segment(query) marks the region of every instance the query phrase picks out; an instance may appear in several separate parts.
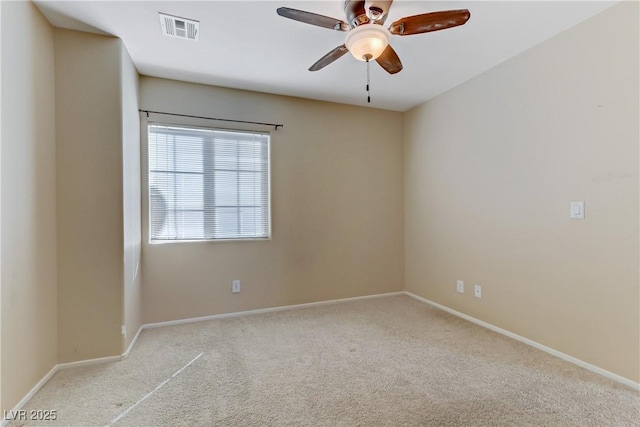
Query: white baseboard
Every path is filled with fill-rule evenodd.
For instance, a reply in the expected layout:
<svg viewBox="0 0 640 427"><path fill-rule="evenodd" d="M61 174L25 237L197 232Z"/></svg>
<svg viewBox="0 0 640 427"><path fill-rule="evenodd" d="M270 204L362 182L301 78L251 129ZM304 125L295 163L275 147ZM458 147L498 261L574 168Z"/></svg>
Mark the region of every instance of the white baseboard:
<svg viewBox="0 0 640 427"><path fill-rule="evenodd" d="M111 356L78 361L72 362L61 363L55 366L58 370L92 365L113 362L119 361L123 358L120 354L115 356Z"/></svg>
<svg viewBox="0 0 640 427"><path fill-rule="evenodd" d="M640 384L626 378L603 369L516 334L470 316L429 300L406 291L388 293L340 299L276 307L192 318L146 324L141 326L125 352L121 355L57 364L20 400L13 410L18 412L58 370L118 361L123 359L129 355L142 331L146 329L218 319L291 310L324 305L401 295L405 295L466 320L546 352L576 365L640 391ZM0 427L4 427L10 420L1 419Z"/></svg>
<svg viewBox="0 0 640 427"><path fill-rule="evenodd" d="M58 365L56 365L39 381L34 386L15 406L13 410L14 415L18 411L23 408L26 404L40 389L58 370ZM12 420L5 419L3 414L2 420L0 422L0 427L2 427L9 423Z"/></svg>
<svg viewBox="0 0 640 427"><path fill-rule="evenodd" d="M152 323L143 325L143 329L183 324L218 319L242 316L284 311L319 306L329 304L339 303L386 297L401 295L405 295L404 291L355 297L322 301L316 302L259 309L237 312L183 319Z"/></svg>
<svg viewBox="0 0 640 427"><path fill-rule="evenodd" d="M315 306L384 297L399 295L405 295L404 291L332 300L309 303L276 307L215 315L146 324L141 326L125 352L121 355L57 364L37 383L13 409L14 413L22 408L58 370L91 365L119 361L127 357L134 346L142 330L152 328L197 322L209 320L273 312L283 311ZM1 419L0 423L0 427L4 427L10 420Z"/></svg>
<svg viewBox="0 0 640 427"><path fill-rule="evenodd" d="M48 381L59 370L71 368L118 361L121 360L122 356L109 356L111 357L106 357L72 362L56 364L42 379L38 381L30 391L17 403L13 409L13 413L16 413L24 407L27 403ZM3 418L0 422L0 427L3 427L12 420L8 420Z"/></svg>
<svg viewBox="0 0 640 427"><path fill-rule="evenodd" d="M130 353L137 341L141 333L144 328L144 325L141 325L138 330L136 334L130 343L126 350L122 355L121 358L123 359L129 356Z"/></svg>
<svg viewBox="0 0 640 427"><path fill-rule="evenodd" d="M449 313L488 329L531 346L576 365L617 382L621 383L634 389L640 391L640 384L621 376L591 364L534 341L470 316L406 291L403 293L417 300Z"/></svg>

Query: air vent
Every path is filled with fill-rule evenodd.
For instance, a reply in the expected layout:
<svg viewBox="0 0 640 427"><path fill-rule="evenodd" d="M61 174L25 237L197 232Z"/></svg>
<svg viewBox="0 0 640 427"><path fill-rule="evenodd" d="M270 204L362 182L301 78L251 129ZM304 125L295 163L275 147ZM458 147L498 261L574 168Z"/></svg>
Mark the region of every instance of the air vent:
<svg viewBox="0 0 640 427"><path fill-rule="evenodd" d="M163 35L198 41L199 37L199 21L159 13L159 17L161 25L162 33Z"/></svg>

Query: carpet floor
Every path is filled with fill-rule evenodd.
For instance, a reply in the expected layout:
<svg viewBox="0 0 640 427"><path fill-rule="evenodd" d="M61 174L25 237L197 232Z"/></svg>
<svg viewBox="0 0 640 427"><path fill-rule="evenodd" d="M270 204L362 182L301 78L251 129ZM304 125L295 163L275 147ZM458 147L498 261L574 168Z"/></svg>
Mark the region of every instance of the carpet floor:
<svg viewBox="0 0 640 427"><path fill-rule="evenodd" d="M56 421L13 421L8 425L85 426L421 426L640 426L640 393L536 349L473 324L405 296L392 296L263 314L250 315L144 330L129 357L119 362L61 370L30 400L25 410L56 410Z"/></svg>

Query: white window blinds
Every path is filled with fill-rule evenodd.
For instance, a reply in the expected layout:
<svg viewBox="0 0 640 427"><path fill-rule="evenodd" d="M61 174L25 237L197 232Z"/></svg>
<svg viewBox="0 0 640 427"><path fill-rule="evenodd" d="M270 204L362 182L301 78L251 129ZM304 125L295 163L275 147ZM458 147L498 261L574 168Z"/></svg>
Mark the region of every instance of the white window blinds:
<svg viewBox="0 0 640 427"><path fill-rule="evenodd" d="M223 130L156 124L150 124L148 128L150 237L151 242L190 240L264 239L270 238L269 135L262 133Z"/></svg>

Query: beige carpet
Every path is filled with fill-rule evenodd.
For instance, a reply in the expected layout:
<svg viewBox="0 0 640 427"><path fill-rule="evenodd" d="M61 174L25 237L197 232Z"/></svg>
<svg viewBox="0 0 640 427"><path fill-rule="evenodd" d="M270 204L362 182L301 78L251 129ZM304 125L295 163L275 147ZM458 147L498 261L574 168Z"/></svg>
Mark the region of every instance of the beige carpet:
<svg viewBox="0 0 640 427"><path fill-rule="evenodd" d="M148 397L115 422L115 426L282 426L507 426L640 426L640 393L525 345L462 320L405 296L395 296L266 314L238 317L148 330L144 331L130 356L121 362L58 371L24 409L57 409L56 422L11 422L11 426L29 425L106 426L146 396Z"/></svg>

